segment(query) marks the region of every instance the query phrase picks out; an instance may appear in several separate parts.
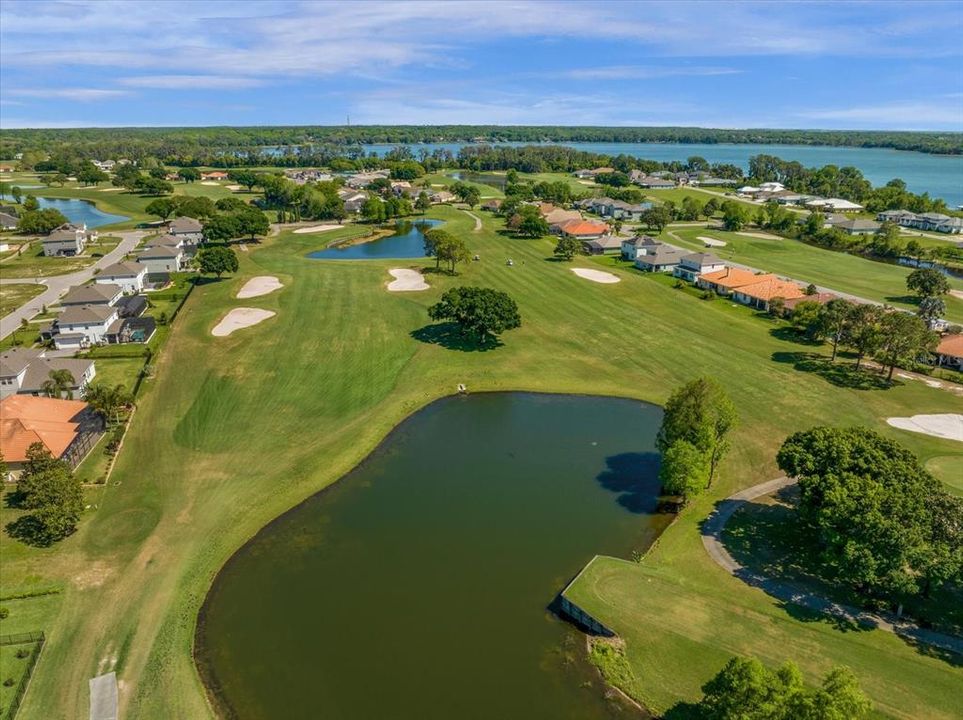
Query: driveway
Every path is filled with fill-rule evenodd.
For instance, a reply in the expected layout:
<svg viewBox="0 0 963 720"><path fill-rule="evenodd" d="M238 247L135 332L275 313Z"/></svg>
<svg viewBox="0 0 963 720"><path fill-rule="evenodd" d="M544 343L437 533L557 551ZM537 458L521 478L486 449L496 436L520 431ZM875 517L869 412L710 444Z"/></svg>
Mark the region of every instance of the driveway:
<svg viewBox="0 0 963 720"><path fill-rule="evenodd" d="M6 338L19 327L23 319L29 319L40 312L44 305L52 305L71 287L83 284L92 278L96 270L100 270L121 260L137 246L138 242L148 233L144 231L126 231L111 233L121 238L120 243L112 250L89 267L73 273L43 278L9 278L5 276L0 279L0 284L44 284L47 288L41 294L31 299L8 315L0 319L0 339Z"/></svg>

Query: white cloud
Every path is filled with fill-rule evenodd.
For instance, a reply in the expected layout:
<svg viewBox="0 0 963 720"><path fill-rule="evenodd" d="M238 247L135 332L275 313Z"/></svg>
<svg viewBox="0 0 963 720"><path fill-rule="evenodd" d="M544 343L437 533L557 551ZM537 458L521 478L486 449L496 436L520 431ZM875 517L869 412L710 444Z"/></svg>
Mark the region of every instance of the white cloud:
<svg viewBox="0 0 963 720"><path fill-rule="evenodd" d="M17 96L35 98L52 98L83 102L93 102L115 98L130 94L126 91L113 89L91 88L16 88L4 90L6 94Z"/></svg>
<svg viewBox="0 0 963 720"><path fill-rule="evenodd" d="M922 101L911 101L898 103L840 108L817 109L798 113L799 117L816 120L838 121L853 124L863 123L863 127L873 127L888 126L903 129L930 129L936 126L944 126L963 131L963 106L959 103L933 103Z"/></svg>
<svg viewBox="0 0 963 720"><path fill-rule="evenodd" d="M738 69L726 67L707 67L679 65L675 66L654 66L617 65L575 69L564 72L563 76L574 79L585 80L636 79L652 79L677 76L716 76L738 74L744 71Z"/></svg>
<svg viewBox="0 0 963 720"><path fill-rule="evenodd" d="M242 89L260 86L264 84L263 80L255 78L237 77L218 75L154 75L146 76L123 77L118 79L119 84L130 87L157 89L196 89L200 90L215 89Z"/></svg>

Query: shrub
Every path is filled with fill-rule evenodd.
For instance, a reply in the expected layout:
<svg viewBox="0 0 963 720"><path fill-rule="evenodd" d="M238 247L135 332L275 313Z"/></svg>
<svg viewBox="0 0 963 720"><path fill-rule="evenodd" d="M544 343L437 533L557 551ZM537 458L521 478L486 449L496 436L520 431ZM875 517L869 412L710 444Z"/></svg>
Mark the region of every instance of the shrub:
<svg viewBox="0 0 963 720"><path fill-rule="evenodd" d="M14 679L11 676L3 681L3 685L6 687L12 687L15 683Z"/></svg>
<svg viewBox="0 0 963 720"><path fill-rule="evenodd" d="M5 619L9 616L9 612L8 608L4 607L0 607L0 620Z"/></svg>
<svg viewBox="0 0 963 720"><path fill-rule="evenodd" d="M27 658L31 653L25 648L21 648L16 651L16 658L21 659Z"/></svg>

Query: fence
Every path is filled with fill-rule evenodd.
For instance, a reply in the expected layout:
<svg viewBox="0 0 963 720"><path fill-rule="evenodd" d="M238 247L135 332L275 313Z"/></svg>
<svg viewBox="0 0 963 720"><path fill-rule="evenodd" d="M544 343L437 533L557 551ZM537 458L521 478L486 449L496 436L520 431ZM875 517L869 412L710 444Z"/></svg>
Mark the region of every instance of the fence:
<svg viewBox="0 0 963 720"><path fill-rule="evenodd" d="M15 645L32 643L33 647L14 695L5 711L3 716L4 720L12 720L16 717L30 681L33 671L43 647L46 637L42 631L5 635L0 635L0 645Z"/></svg>

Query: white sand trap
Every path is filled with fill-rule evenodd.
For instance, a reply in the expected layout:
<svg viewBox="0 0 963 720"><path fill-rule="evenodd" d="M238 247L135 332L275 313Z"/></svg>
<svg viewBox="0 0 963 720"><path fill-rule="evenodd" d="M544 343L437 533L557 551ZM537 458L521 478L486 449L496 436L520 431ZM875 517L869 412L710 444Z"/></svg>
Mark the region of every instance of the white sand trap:
<svg viewBox="0 0 963 720"><path fill-rule="evenodd" d="M737 232L736 234L741 236L753 238L779 240L784 239L779 236L771 234L758 232Z"/></svg>
<svg viewBox="0 0 963 720"><path fill-rule="evenodd" d="M697 239L701 241L708 247L726 247L726 242L721 240L705 236L697 236Z"/></svg>
<svg viewBox="0 0 963 720"><path fill-rule="evenodd" d="M603 271L584 268L571 268L572 272L584 279L599 283L608 284L618 283L621 279L616 275Z"/></svg>
<svg viewBox="0 0 963 720"><path fill-rule="evenodd" d="M950 289L949 292L950 295L957 298L963 299L963 290Z"/></svg>
<svg viewBox="0 0 963 720"><path fill-rule="evenodd" d="M324 225L319 225L295 229L292 233L296 234L321 233L337 229L342 226L334 224L326 224Z"/></svg>
<svg viewBox="0 0 963 720"><path fill-rule="evenodd" d="M275 315L275 312L256 308L234 308L212 329L212 335L219 337L227 336L237 330L253 326Z"/></svg>
<svg viewBox="0 0 963 720"><path fill-rule="evenodd" d="M126 190L126 188L120 187L112 187L108 188L99 188L98 191L101 192L120 192Z"/></svg>
<svg viewBox="0 0 963 720"><path fill-rule="evenodd" d="M892 417L887 419L887 423L891 426L901 429L947 439L963 442L963 414L934 414L932 415L915 415L911 417Z"/></svg>
<svg viewBox="0 0 963 720"><path fill-rule="evenodd" d="M409 292L426 290L430 287L425 281L423 276L420 272L409 269L389 269L389 274L396 278L387 285L388 292Z"/></svg>
<svg viewBox="0 0 963 720"><path fill-rule="evenodd" d="M230 185L226 185L225 188L232 191L238 191L242 189L242 185L232 184Z"/></svg>
<svg viewBox="0 0 963 720"><path fill-rule="evenodd" d="M239 299L244 299L261 296L268 294L283 287L282 283L274 276L256 276L247 281L236 296Z"/></svg>
<svg viewBox="0 0 963 720"><path fill-rule="evenodd" d="M203 181L199 184L206 186L220 186L220 183L215 181Z"/></svg>

